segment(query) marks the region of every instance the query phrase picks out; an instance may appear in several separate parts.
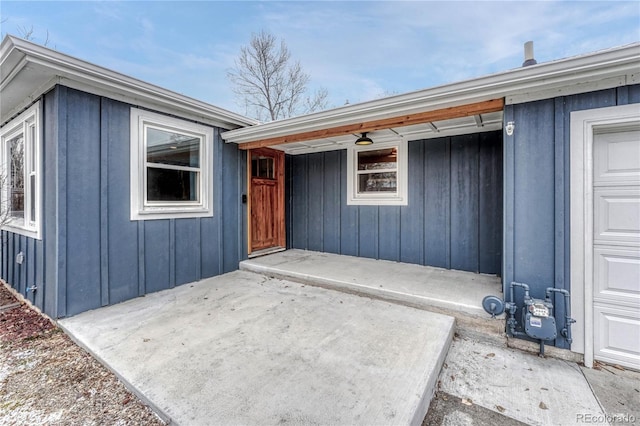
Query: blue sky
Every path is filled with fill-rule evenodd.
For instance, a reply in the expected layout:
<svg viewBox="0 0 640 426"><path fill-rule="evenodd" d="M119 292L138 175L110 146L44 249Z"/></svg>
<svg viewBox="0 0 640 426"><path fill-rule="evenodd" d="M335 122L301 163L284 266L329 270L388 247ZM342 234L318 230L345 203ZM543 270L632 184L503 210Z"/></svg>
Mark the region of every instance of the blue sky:
<svg viewBox="0 0 640 426"><path fill-rule="evenodd" d="M33 40L43 44L48 34L48 46L59 51L236 112L243 113L226 78L226 71L232 67L242 45L247 44L252 34L264 29L285 40L292 53L311 77L311 87L327 87L330 107L376 99L387 94L403 93L519 67L523 63L523 43L533 39L538 63L640 41L640 3L617 1L544 1L530 2L448 1L309 2L137 1L110 2L4 1L0 2L1 34L20 35L21 31L33 28Z"/></svg>

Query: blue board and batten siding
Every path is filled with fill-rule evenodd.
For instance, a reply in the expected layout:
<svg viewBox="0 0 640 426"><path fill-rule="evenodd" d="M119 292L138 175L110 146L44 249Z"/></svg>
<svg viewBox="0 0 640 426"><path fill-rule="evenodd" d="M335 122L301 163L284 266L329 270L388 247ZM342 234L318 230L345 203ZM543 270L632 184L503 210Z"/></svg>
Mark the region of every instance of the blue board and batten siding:
<svg viewBox="0 0 640 426"><path fill-rule="evenodd" d="M408 146L408 206L354 206L346 204L347 150L292 156L287 156L287 229L288 247L441 267L500 275L502 240L502 133L498 131L410 142Z"/></svg>
<svg viewBox="0 0 640 426"><path fill-rule="evenodd" d="M572 289L569 280L569 204L570 112L640 102L640 84L534 102L505 106L504 121L516 123L513 136L493 132L409 142L408 206L351 206L346 204L346 150L286 157L287 247L414 263L503 275L505 284L514 281L530 283L533 297L543 297L545 287ZM129 197L130 105L59 86L41 98L43 133L43 240L38 240L2 231L2 278L52 317L62 317L237 269L239 261L246 256L246 210L240 199L246 187L245 153L219 139L219 129L215 129L214 160L214 214L213 218L130 221ZM564 305L556 302L558 329L564 327ZM559 337L555 346L568 347L565 340ZM16 255L23 252L24 263L16 264ZM38 291L24 293L34 284Z"/></svg>
<svg viewBox="0 0 640 426"><path fill-rule="evenodd" d="M27 299L36 305L41 308L44 304L43 292L26 292L27 288L43 282L45 250L42 240L37 240L21 235L5 231L1 231L2 245L1 258L2 266L1 271L3 280L4 279L17 291L26 296ZM23 253L23 265L16 264L16 257L18 253ZM11 277L11 281L7 281L7 277Z"/></svg>
<svg viewBox="0 0 640 426"><path fill-rule="evenodd" d="M244 209L239 195L245 186L245 155L234 145L224 144L219 135L219 129L214 128L214 217L207 218L130 221L130 105L117 101L58 86L43 97L44 147L43 199L44 207L43 240L39 241L9 233L3 232L3 278L24 295L27 286L37 284L39 290L26 296L52 317L62 317L125 300L147 293L172 287L234 270L246 254ZM15 264L15 255L21 251L26 255L22 265Z"/></svg>
<svg viewBox="0 0 640 426"><path fill-rule="evenodd" d="M514 281L530 284L533 297L543 298L547 287L563 288L571 291L571 287L583 283L570 283L569 257L570 253L570 168L570 117L572 111L640 103L640 84L528 103L505 106L504 122L514 121L515 130L512 136L505 135L504 149L505 173L505 233L504 284ZM557 296L555 304L559 331L564 327L564 302ZM555 342L556 346L568 347L567 341L560 337Z"/></svg>

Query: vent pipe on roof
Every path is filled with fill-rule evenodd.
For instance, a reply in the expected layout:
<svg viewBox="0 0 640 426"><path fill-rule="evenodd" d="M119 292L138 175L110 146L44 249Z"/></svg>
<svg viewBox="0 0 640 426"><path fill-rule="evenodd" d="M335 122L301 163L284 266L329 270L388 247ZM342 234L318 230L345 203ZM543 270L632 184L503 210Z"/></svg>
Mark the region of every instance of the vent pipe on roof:
<svg viewBox="0 0 640 426"><path fill-rule="evenodd" d="M525 60L522 65L524 67L537 64L537 62L534 58L534 54L533 41L527 41L524 46L525 58Z"/></svg>

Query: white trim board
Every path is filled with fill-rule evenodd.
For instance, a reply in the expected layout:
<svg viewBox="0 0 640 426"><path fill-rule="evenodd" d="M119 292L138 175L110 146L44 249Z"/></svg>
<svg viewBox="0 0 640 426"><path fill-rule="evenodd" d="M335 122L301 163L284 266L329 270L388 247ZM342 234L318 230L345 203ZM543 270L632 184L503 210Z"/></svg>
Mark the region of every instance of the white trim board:
<svg viewBox="0 0 640 426"><path fill-rule="evenodd" d="M593 333L594 322L593 301L594 282L593 271L593 148L594 132L627 125L640 123L640 104L625 105L571 112L570 137L570 264L571 304L572 315L576 322L573 327L573 339L571 351L584 354L584 365L591 368L594 360Z"/></svg>
<svg viewBox="0 0 640 426"><path fill-rule="evenodd" d="M352 144L348 149L347 154L347 205L372 205L376 206L393 205L408 205L408 148L407 141L403 138L398 138L397 142L392 142L361 147L356 146ZM358 167L358 158L357 154L360 152L389 148L397 147L397 162L396 169L397 185L396 192L390 193L358 193L357 187L358 183L357 173ZM372 173L376 170L370 170Z"/></svg>
<svg viewBox="0 0 640 426"><path fill-rule="evenodd" d="M130 112L130 221L181 218L213 217L213 169L214 133L213 128L172 117L131 107ZM147 159L147 134L145 129L147 126L171 132L172 131L200 138L200 152L198 200L190 202L148 202L147 197L147 170L149 166ZM155 168L159 168L160 164L154 164Z"/></svg>

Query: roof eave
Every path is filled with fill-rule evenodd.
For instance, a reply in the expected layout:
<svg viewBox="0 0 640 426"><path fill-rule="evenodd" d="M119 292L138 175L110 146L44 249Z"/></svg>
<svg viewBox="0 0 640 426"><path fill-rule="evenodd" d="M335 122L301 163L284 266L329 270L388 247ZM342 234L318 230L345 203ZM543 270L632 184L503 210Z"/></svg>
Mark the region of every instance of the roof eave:
<svg viewBox="0 0 640 426"><path fill-rule="evenodd" d="M516 103L526 101L528 94L537 93L550 97L558 96L553 89L582 85L587 82L607 80L614 86L628 84L629 76L637 73L640 62L640 42L629 45L579 56L506 71L486 76L367 102L340 107L335 109L225 132L221 135L226 141L240 144L248 142L330 127L335 127L353 122L368 121L417 112L431 110L500 98L505 98L506 103Z"/></svg>
<svg viewBox="0 0 640 426"><path fill-rule="evenodd" d="M0 64L8 71L3 73L0 88L4 89L8 84L18 84L20 71L31 65L50 73L50 82L66 85L100 95L104 95L145 107L151 108L170 113L186 115L190 118L227 129L231 129L258 124L257 121L198 100L90 63L12 36L6 36L0 47ZM48 89L50 84L35 89L29 96L38 96ZM12 108L2 112L3 121L14 112Z"/></svg>

